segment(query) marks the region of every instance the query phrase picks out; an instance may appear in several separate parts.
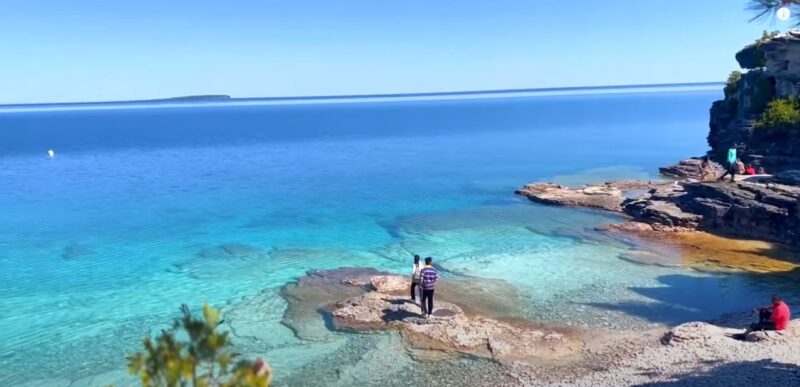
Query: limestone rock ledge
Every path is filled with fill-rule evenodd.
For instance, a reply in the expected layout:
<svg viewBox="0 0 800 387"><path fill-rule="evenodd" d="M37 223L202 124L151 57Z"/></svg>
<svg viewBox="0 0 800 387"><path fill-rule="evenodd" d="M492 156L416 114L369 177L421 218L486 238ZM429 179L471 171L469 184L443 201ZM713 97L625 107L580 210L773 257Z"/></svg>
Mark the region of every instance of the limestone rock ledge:
<svg viewBox="0 0 800 387"><path fill-rule="evenodd" d="M405 345L412 351L436 351L451 355L462 355L482 357L506 364L557 358L577 353L583 344L573 336L551 330L516 325L483 315L468 315L458 305L436 299L433 315L429 318L423 318L420 306L410 301L407 297L381 291L382 286L376 286L374 290L358 296L335 302L327 306L335 328L348 331L367 332L394 330L399 331ZM376 276L370 282L408 285L408 278L396 276Z"/></svg>
<svg viewBox="0 0 800 387"><path fill-rule="evenodd" d="M622 181L618 182L609 182L601 184L594 184L576 188L572 188L552 183L531 183L520 188L515 193L526 197L532 201L544 204L587 207L611 211L622 211L622 204L625 199L637 191L645 191L670 183L635 181Z"/></svg>
<svg viewBox="0 0 800 387"><path fill-rule="evenodd" d="M800 171L791 170L771 176L753 176L734 183L702 182L690 179L670 182L610 182L573 189L550 183L532 183L521 188L515 192L541 203L588 207L623 213L635 221L644 223L656 231L677 231L700 230L738 237L758 239L791 245L800 245ZM620 229L642 230L641 226L627 226Z"/></svg>

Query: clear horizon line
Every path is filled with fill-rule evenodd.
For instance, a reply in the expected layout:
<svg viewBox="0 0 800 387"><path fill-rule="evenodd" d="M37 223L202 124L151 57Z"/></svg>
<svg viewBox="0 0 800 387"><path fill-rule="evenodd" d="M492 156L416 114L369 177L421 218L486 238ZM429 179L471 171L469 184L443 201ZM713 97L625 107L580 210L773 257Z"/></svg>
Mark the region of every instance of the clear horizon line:
<svg viewBox="0 0 800 387"><path fill-rule="evenodd" d="M212 94L181 96L156 99L124 100L110 101L70 102L27 103L23 104L0 104L0 108L65 106L107 105L124 104L157 103L167 102L174 104L188 104L200 102L237 102L260 101L268 102L277 101L302 101L352 99L408 98L415 97L434 97L463 96L489 94L505 94L547 92L641 89L664 87L688 87L717 86L724 85L724 82L697 82L675 83L612 85L586 86L573 86L538 88L501 89L483 90L433 92L366 94L326 95L304 96L260 97L243 97L237 98L221 94Z"/></svg>

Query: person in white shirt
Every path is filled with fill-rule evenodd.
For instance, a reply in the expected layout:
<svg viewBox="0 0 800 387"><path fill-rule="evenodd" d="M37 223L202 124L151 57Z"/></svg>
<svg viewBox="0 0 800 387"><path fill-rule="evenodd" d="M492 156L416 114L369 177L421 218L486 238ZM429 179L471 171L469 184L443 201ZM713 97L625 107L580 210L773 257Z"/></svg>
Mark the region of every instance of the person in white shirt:
<svg viewBox="0 0 800 387"><path fill-rule="evenodd" d="M420 275L422 267L421 268L420 259L419 255L414 255L414 263L412 271L410 293L412 302L416 302L416 294L418 291L420 282L421 274Z"/></svg>

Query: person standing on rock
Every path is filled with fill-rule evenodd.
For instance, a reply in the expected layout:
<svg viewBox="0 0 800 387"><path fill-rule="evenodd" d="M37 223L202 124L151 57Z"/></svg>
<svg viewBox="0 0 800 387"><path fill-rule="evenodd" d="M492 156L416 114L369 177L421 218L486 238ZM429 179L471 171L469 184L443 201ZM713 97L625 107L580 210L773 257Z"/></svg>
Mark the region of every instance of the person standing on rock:
<svg viewBox="0 0 800 387"><path fill-rule="evenodd" d="M429 318L433 311L433 301L435 286L438 276L438 272L432 265L432 257L425 257L425 266L421 271L421 281L420 286L422 290L421 305L422 311L426 318Z"/></svg>
<svg viewBox="0 0 800 387"><path fill-rule="evenodd" d="M419 255L414 255L414 261L412 273L410 292L412 302L416 302L416 294L418 290L421 277L421 272L422 268L420 263L420 259ZM420 291L420 299L422 303L422 295Z"/></svg>
<svg viewBox="0 0 800 387"><path fill-rule="evenodd" d="M729 148L727 158L728 165L728 169L719 179L721 182L729 173L731 176L730 182L734 182L736 172L737 164L737 150L735 145Z"/></svg>

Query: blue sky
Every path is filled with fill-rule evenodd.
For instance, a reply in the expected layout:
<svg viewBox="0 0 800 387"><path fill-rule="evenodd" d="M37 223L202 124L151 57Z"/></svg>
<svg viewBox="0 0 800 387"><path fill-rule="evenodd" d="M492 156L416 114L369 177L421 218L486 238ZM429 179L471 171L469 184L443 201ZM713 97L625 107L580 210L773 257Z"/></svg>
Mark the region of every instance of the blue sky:
<svg viewBox="0 0 800 387"><path fill-rule="evenodd" d="M227 94L237 97L386 93L686 82L722 81L737 66L733 56L738 49L757 38L763 29L787 29L789 24L748 23L751 14L744 10L747 0L597 0L593 1L527 0L457 1L435 0L340 0L110 1L94 0L48 1L6 0L0 12L1 59L0 64L0 103L69 102L155 98L199 94Z"/></svg>

